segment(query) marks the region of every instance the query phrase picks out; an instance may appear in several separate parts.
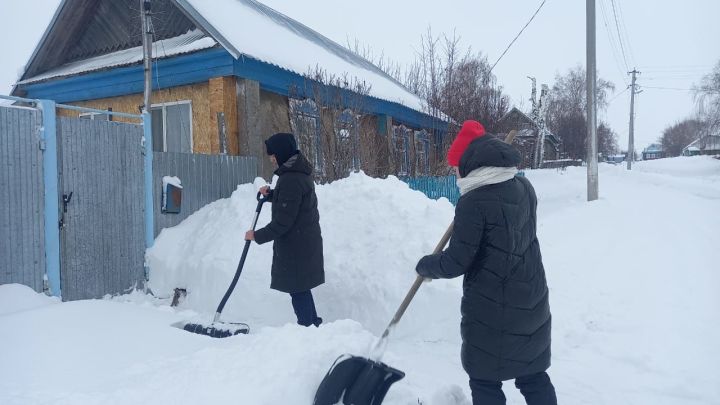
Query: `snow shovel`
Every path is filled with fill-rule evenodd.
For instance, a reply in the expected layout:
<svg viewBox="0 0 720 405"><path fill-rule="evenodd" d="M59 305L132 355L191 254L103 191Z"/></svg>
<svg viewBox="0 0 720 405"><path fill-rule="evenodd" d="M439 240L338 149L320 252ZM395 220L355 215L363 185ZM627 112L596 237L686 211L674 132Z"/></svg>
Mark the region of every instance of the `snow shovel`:
<svg viewBox="0 0 720 405"><path fill-rule="evenodd" d="M372 351L377 360L351 355L341 355L333 364L318 388L314 401L314 405L332 405L336 404L353 405L380 405L392 384L404 378L404 372L389 366L379 361L383 353L389 335L401 318L424 280L422 276L418 276L384 332ZM455 222L451 223L432 254L440 253L450 239ZM506 136L503 142L511 144L518 131L513 129Z"/></svg>
<svg viewBox="0 0 720 405"><path fill-rule="evenodd" d="M418 275L400 306L372 351L377 359L348 355L341 355L333 364L318 388L314 401L314 405L332 405L336 404L355 405L380 405L392 384L404 378L405 373L389 366L379 361L386 345L389 334L400 320L421 285L425 279ZM440 253L448 242L452 233L453 224L451 223L435 249L434 254Z"/></svg>
<svg viewBox="0 0 720 405"><path fill-rule="evenodd" d="M240 277L249 249L251 241L246 240L240 261L233 279L229 287L218 306L212 322L209 326L197 323L181 323L173 325L186 331L198 334L205 335L215 338L224 338L242 333L245 334L249 333L249 326L244 323L232 323L220 322L219 318ZM255 213L252 225L252 230L255 230L262 206L268 199L258 192L256 197L258 202Z"/></svg>

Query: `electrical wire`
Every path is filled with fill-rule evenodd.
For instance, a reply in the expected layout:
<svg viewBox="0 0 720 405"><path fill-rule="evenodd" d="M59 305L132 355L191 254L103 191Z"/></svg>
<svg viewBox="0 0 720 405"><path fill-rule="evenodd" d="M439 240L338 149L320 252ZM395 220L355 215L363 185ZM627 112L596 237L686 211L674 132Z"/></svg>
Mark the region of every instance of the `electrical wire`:
<svg viewBox="0 0 720 405"><path fill-rule="evenodd" d="M493 64L488 73L491 73L496 65L497 65L524 31L534 19L543 7L547 0L543 0L542 2L530 19L510 43L494 64Z"/></svg>
<svg viewBox="0 0 720 405"><path fill-rule="evenodd" d="M630 87L628 86L621 92L617 94L612 98L609 100L607 104L608 106L612 104L615 100L628 91Z"/></svg>
<svg viewBox="0 0 720 405"><path fill-rule="evenodd" d="M627 66L623 69L620 59L618 47L615 42L615 40L610 27L609 20L607 16L605 0L600 0L600 6L601 14L605 28L606 33L608 38L615 63L621 78L626 86L629 85L626 76Z"/></svg>
<svg viewBox="0 0 720 405"><path fill-rule="evenodd" d="M629 66L627 60L626 52L625 51L622 37L620 27L618 20L617 12L616 7L615 0L610 0L611 2L614 18L617 33L621 51L622 51L623 60L625 64L626 69L629 70Z"/></svg>

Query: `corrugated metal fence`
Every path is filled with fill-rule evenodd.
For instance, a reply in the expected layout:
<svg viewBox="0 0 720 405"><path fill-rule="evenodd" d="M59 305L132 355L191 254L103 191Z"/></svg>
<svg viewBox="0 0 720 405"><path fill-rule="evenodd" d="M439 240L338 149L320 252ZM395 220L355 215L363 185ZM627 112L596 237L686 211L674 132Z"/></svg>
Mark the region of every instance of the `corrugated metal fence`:
<svg viewBox="0 0 720 405"><path fill-rule="evenodd" d="M0 107L0 284L11 283L19 283L30 286L37 291L43 291L43 277L45 273L44 216L42 156L40 131L42 121L40 112L34 109L13 107Z"/></svg>
<svg viewBox="0 0 720 405"><path fill-rule="evenodd" d="M401 180L408 184L411 189L423 192L427 196L432 199L438 199L445 196L453 205L457 204L460 194L456 184L456 176L445 176L443 177L402 177Z"/></svg>
<svg viewBox="0 0 720 405"><path fill-rule="evenodd" d="M153 156L154 188L156 192L155 197L155 235L159 234L162 229L176 225L193 213L207 204L222 198L227 198L236 190L237 185L252 182L257 176L257 163L255 157L241 156L189 154L183 153L161 153L155 152ZM174 176L180 178L182 185L182 208L180 214L165 214L161 212L162 190L162 180L163 176Z"/></svg>
<svg viewBox="0 0 720 405"><path fill-rule="evenodd" d="M60 118L57 125L59 160L59 194L68 202L61 205L61 283L63 300L98 298L106 294L116 294L135 286L140 288L144 280L144 198L143 177L144 173L142 147L143 130L141 125L106 121L69 118Z"/></svg>
<svg viewBox="0 0 720 405"><path fill-rule="evenodd" d="M175 225L203 206L221 198L229 197L239 184L251 182L257 175L255 158L248 157L167 153L153 153L141 140L149 135L142 125L109 121L72 118L56 118L56 108L87 111L79 107L57 105L51 101L8 98L32 107L0 106L0 242L0 284L17 283L27 285L39 292L48 291L67 300L96 298L141 286L145 279L144 258L146 243L152 242L153 224L155 235L163 228ZM182 214L162 214L162 176L178 176L184 184ZM128 118L147 122L147 116L124 114ZM108 113L98 110L86 110L98 114ZM148 158L153 154L153 165Z"/></svg>

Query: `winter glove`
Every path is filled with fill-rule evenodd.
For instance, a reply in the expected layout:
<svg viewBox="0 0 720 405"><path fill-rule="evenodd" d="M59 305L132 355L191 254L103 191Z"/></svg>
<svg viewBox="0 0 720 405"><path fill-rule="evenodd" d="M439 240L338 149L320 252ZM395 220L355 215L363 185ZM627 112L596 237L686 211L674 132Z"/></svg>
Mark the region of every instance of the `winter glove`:
<svg viewBox="0 0 720 405"><path fill-rule="evenodd" d="M425 281L430 281L433 279L437 278L429 269L428 263L432 262L432 258L437 255L427 255L420 259L417 264L415 269L418 275L425 278Z"/></svg>

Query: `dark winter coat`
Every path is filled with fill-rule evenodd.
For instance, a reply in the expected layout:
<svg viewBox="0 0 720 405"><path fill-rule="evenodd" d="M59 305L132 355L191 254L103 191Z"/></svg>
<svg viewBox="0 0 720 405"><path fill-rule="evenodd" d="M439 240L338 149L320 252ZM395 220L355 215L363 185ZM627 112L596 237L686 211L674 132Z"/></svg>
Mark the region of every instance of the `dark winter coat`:
<svg viewBox="0 0 720 405"><path fill-rule="evenodd" d="M270 194L272 205L272 220L267 226L255 232L255 240L259 245L274 240L273 250L272 275L271 288L288 293L293 293L307 291L324 283L323 244L319 219L318 204L312 176L313 168L304 156L298 153L292 157L274 172L279 176L275 189Z"/></svg>
<svg viewBox="0 0 720 405"><path fill-rule="evenodd" d="M530 182L523 177L517 177L501 183L483 186L470 191L459 199L456 209L453 233L448 248L440 254L426 256L418 263L417 270L420 275L432 278L452 278L464 275L462 303L461 307L462 363L471 378L500 381L544 371L550 366L551 322L547 285L536 230L536 195ZM495 139L483 137L472 142L460 161L460 172L463 177L476 168L489 166L510 167L519 164L520 155L513 147Z"/></svg>

